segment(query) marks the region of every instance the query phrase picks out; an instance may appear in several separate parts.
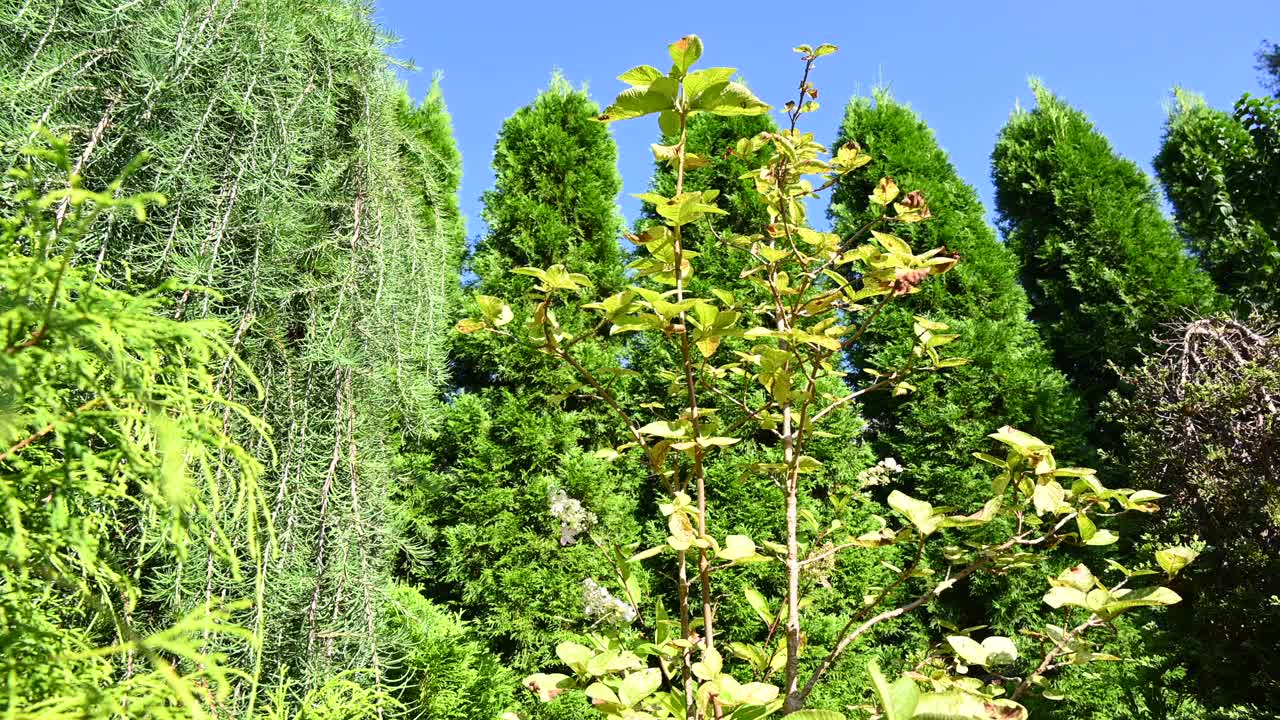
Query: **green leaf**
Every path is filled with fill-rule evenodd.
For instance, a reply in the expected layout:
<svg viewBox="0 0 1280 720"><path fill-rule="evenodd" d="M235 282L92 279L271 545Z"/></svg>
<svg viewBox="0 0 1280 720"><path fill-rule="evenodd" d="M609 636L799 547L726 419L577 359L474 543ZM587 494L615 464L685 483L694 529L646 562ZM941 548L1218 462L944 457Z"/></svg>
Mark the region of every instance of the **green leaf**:
<svg viewBox="0 0 1280 720"><path fill-rule="evenodd" d="M790 714L786 716L787 720L846 720L846 716L836 711L820 709L805 709Z"/></svg>
<svg viewBox="0 0 1280 720"><path fill-rule="evenodd" d="M903 677L890 684L880 670L877 661L873 659L869 662L868 667L874 689L882 709L884 720L910 720L914 713L920 696L919 689L911 679Z"/></svg>
<svg viewBox="0 0 1280 720"><path fill-rule="evenodd" d="M666 421L654 421L638 429L639 434L650 435L664 438L673 439L682 438L686 436L688 429L687 425L679 424L674 426L670 423Z"/></svg>
<svg viewBox="0 0 1280 720"><path fill-rule="evenodd" d="M1170 579L1174 577L1199 555L1196 551L1184 546L1176 546L1157 551L1155 556L1158 563Z"/></svg>
<svg viewBox="0 0 1280 720"><path fill-rule="evenodd" d="M1027 720L1027 710L1015 701L1000 699L990 700L957 690L953 690L943 693L923 693L920 698L912 720Z"/></svg>
<svg viewBox="0 0 1280 720"><path fill-rule="evenodd" d="M585 689L584 694L590 699L599 701L603 703L616 704L621 704L621 701L616 693L607 686L599 682L594 682Z"/></svg>
<svg viewBox="0 0 1280 720"><path fill-rule="evenodd" d="M735 561L754 556L757 554L755 543L747 536L743 535L728 535L724 546L717 552L717 556L723 559L731 561Z"/></svg>
<svg viewBox="0 0 1280 720"><path fill-rule="evenodd" d="M947 636L948 643L959 658L969 665L986 665L988 651L978 642L967 636Z"/></svg>
<svg viewBox="0 0 1280 720"><path fill-rule="evenodd" d="M664 550L666 546L659 545L636 553L627 559L628 564L639 562L655 556L659 554Z"/></svg>
<svg viewBox="0 0 1280 720"><path fill-rule="evenodd" d="M595 654L591 649L584 645L573 642L564 642L557 645L556 650L557 657L566 665L578 672L582 672L588 662Z"/></svg>
<svg viewBox="0 0 1280 720"><path fill-rule="evenodd" d="M1100 609L1108 615L1114 615L1131 608L1148 606L1155 607L1172 605L1181 602L1182 598L1174 591L1166 587L1158 586L1131 590L1119 590L1112 594L1113 598Z"/></svg>
<svg viewBox="0 0 1280 720"><path fill-rule="evenodd" d="M661 671L657 668L646 668L646 669L628 674L619 687L618 696L624 706L633 707L661 687L662 679Z"/></svg>
<svg viewBox="0 0 1280 720"><path fill-rule="evenodd" d="M1073 588L1082 592L1087 592L1095 587L1095 576L1087 566L1082 563L1064 570L1055 578L1049 581L1052 585Z"/></svg>
<svg viewBox="0 0 1280 720"><path fill-rule="evenodd" d="M898 196L899 192L898 187L891 177L883 177L879 182L870 197L871 202L879 205L886 206Z"/></svg>
<svg viewBox="0 0 1280 720"><path fill-rule="evenodd" d="M981 645L986 652L986 661L982 664L987 667L1012 664L1019 656L1016 646L1010 638L1002 636L989 636L982 641Z"/></svg>
<svg viewBox="0 0 1280 720"><path fill-rule="evenodd" d="M932 534L939 526L944 518L933 515L933 508L931 504L925 501L915 499L895 489L888 497L889 506L906 517L916 528L923 537Z"/></svg>
<svg viewBox="0 0 1280 720"><path fill-rule="evenodd" d="M567 675L556 673L549 674L537 673L524 678L523 685L535 693L542 702L549 702L566 689L572 686L572 682Z"/></svg>
<svg viewBox="0 0 1280 720"><path fill-rule="evenodd" d="M736 695L736 699L740 704L750 706L759 706L766 705L774 701L779 693L779 688L771 684L759 682L750 682L740 686ZM738 717L736 712L733 717Z"/></svg>
<svg viewBox="0 0 1280 720"><path fill-rule="evenodd" d="M629 119L674 109L676 86L674 82L668 78L662 77L645 87L634 87L624 91L615 98L614 103L607 107L597 119L601 121L608 122Z"/></svg>
<svg viewBox="0 0 1280 720"><path fill-rule="evenodd" d="M476 295L475 298L482 312L488 321L496 327L500 327L510 322L514 317L511 309L501 298L485 295Z"/></svg>
<svg viewBox="0 0 1280 720"><path fill-rule="evenodd" d="M684 79L685 97L693 101L709 88L729 81L736 71L734 68L716 67L696 71L688 74Z"/></svg>
<svg viewBox="0 0 1280 720"><path fill-rule="evenodd" d="M1088 607L1086 592L1070 587L1054 586L1043 596L1043 601L1051 607L1057 609L1065 606Z"/></svg>
<svg viewBox="0 0 1280 720"><path fill-rule="evenodd" d="M1049 480L1048 482L1036 484L1033 494L1033 502L1037 515L1042 515L1046 513L1055 513L1065 500L1065 490L1057 481Z"/></svg>
<svg viewBox="0 0 1280 720"><path fill-rule="evenodd" d="M664 77L663 73L656 68L648 65L642 65L633 68L618 76L619 80L628 84L634 87L646 87L658 79Z"/></svg>
<svg viewBox="0 0 1280 720"><path fill-rule="evenodd" d="M1115 533L1107 529L1099 530L1088 540L1084 544L1090 546L1104 546L1113 544L1118 542L1119 538Z"/></svg>
<svg viewBox="0 0 1280 720"><path fill-rule="evenodd" d="M1006 461L995 457L989 454L981 452L975 452L971 454L976 458L984 462L994 465L1003 469L1007 469L1008 465Z"/></svg>
<svg viewBox="0 0 1280 720"><path fill-rule="evenodd" d="M758 115L768 112L770 106L758 98L744 85L734 82L723 82L710 86L690 102L689 110L704 112L722 116Z"/></svg>
<svg viewBox="0 0 1280 720"><path fill-rule="evenodd" d="M1042 452L1051 449L1050 445L1029 434L1009 426L1005 426L987 436L1013 448L1023 455Z"/></svg>
<svg viewBox="0 0 1280 720"><path fill-rule="evenodd" d="M812 53L814 57L822 57L826 55L832 54L838 51L838 46L829 43L825 43L818 46Z"/></svg>
<svg viewBox="0 0 1280 720"><path fill-rule="evenodd" d="M748 586L744 589L744 593L749 604L764 624L769 625L774 621L774 614L766 598L757 590L753 587Z"/></svg>
<svg viewBox="0 0 1280 720"><path fill-rule="evenodd" d="M676 511L668 517L668 525L671 535L668 539L669 544L678 551L687 549L693 542L697 536L687 515Z"/></svg>
<svg viewBox="0 0 1280 720"><path fill-rule="evenodd" d="M702 56L703 47L700 38L696 35L691 34L684 37L669 46L669 54L673 62L673 75L683 75Z"/></svg>

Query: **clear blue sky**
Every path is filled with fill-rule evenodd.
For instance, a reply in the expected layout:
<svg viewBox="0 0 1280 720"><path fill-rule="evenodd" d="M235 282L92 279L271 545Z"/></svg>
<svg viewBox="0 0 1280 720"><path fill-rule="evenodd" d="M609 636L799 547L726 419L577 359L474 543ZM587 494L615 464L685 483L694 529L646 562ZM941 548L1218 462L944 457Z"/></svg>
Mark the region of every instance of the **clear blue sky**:
<svg viewBox="0 0 1280 720"><path fill-rule="evenodd" d="M1170 89L1176 84L1201 93L1214 107L1229 108L1242 92L1261 92L1252 57L1264 38L1280 40L1280 0L1218 1L1059 0L915 2L883 4L901 14L872 12L876 4L849 0L624 3L607 1L375 0L377 20L400 41L391 54L413 62L419 70L403 74L415 99L424 96L434 71L439 71L464 161L462 204L471 237L482 231L480 194L492 185L491 150L502 121L547 86L553 69L559 68L574 85L587 84L595 100L605 106L623 86L615 77L636 64L668 65L665 46L686 33L700 34L706 47L701 65L736 66L758 96L776 106L794 97L800 66L790 48L798 43L840 45L840 52L819 61L816 77L822 108L806 117L807 127L825 144L833 139L845 101L882 83L926 118L965 180L977 188L990 214L992 207L989 155L998 132L1017 103L1034 104L1026 80L1032 74L1092 118L1120 152L1148 169L1158 145ZM656 120L646 118L613 124L625 190L619 201L626 219L634 220L640 204L629 194L644 192L653 166L648 146L657 135ZM815 221L826 208L814 208Z"/></svg>

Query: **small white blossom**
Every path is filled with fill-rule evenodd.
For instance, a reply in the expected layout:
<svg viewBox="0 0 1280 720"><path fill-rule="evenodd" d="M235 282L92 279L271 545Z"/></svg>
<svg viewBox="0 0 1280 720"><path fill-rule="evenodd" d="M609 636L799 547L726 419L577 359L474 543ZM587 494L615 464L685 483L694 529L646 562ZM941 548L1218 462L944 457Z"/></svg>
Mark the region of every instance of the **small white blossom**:
<svg viewBox="0 0 1280 720"><path fill-rule="evenodd" d="M583 581L584 593L584 610L588 618L602 620L621 620L627 623L633 622L636 616L635 610L628 604L615 597L604 587L600 585L592 578L588 578Z"/></svg>
<svg viewBox="0 0 1280 720"><path fill-rule="evenodd" d="M895 458L889 457L882 460L872 467L859 473L858 478L863 487L886 485L890 482L891 476L901 474L905 468L897 462Z"/></svg>
<svg viewBox="0 0 1280 720"><path fill-rule="evenodd" d="M579 535L588 530L597 520L596 515L585 509L580 501L567 495L563 490L552 488L549 498L551 515L561 522L561 535L560 540L562 547L575 544Z"/></svg>

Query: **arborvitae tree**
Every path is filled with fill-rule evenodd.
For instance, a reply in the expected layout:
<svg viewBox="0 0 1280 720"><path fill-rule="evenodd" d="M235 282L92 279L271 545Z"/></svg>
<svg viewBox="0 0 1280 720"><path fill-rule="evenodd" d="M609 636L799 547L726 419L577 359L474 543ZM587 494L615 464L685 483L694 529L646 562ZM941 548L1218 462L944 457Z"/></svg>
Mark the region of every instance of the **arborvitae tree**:
<svg viewBox="0 0 1280 720"><path fill-rule="evenodd" d="M1150 347L1152 333L1163 324L1182 318L1188 310L1209 310L1220 302L1207 276L1200 272L1160 207L1152 182L1133 162L1120 157L1087 117L1038 83L1031 84L1038 104L1034 110L1017 109L1001 132L992 157L999 225L1021 262L1021 279L1032 305L1032 316L1053 352L1058 366L1077 384L1093 408L1119 381L1111 363L1125 368L1139 360L1141 351Z"/></svg>
<svg viewBox="0 0 1280 720"><path fill-rule="evenodd" d="M894 457L908 469L909 481L927 496L954 503L990 481L987 472L973 466L971 453L986 446L990 429L1009 424L1054 444L1058 456L1083 461L1086 425L1080 402L1027 317L1031 308L1017 279L1018 261L1013 252L997 240L974 189L961 180L928 126L910 109L880 90L873 98L855 98L848 104L835 144L860 143L872 157L874 174L850 174L833 193L830 214L837 232L846 236L873 219L865 199L874 189L876 176L892 176L901 187L920 190L932 211L930 221L901 227L896 232L915 248L946 246L963 259L952 272L888 309L850 355L855 368L897 367L911 350L906 343L915 314L946 323L958 336L953 354L969 359L969 364L913 382L917 389L906 396L872 395L864 409L875 428L875 446L881 455Z"/></svg>
<svg viewBox="0 0 1280 720"><path fill-rule="evenodd" d="M1273 181L1280 178L1280 167L1274 167L1280 158L1261 137L1259 143L1235 116L1208 107L1202 98L1178 88L1167 120L1162 145L1153 163L1174 211L1179 231L1220 290L1244 310L1251 304L1280 309L1280 207Z"/></svg>
<svg viewBox="0 0 1280 720"><path fill-rule="evenodd" d="M270 442L230 414L224 426L268 466L262 481L275 538L254 571L234 575L197 549L182 562L163 568L139 565L146 593L135 614L162 627L168 618L210 600L252 598L251 607L236 616L261 642L230 647L234 664L270 683L288 667L295 696L346 669L365 669L357 683L373 686L396 660L398 636L382 632L393 548L399 546L388 506L399 436L425 432L444 366L451 298L462 241L449 185L432 181L457 172L441 142L448 129L438 97L411 113L390 71L366 4L347 0L233 0L77 3L5 0L0 12L0 141L9 149L26 141L35 120L72 136L75 172L102 183L143 151L151 156L123 191L159 191L169 198L145 226L106 221L93 228L76 263L100 270L125 288L144 292L174 277L187 286L173 294L173 317L221 319L233 328L232 348L257 374L263 397L226 362L212 369L219 394L251 404L271 426ZM253 703L254 692L239 686L233 702Z"/></svg>
<svg viewBox="0 0 1280 720"><path fill-rule="evenodd" d="M453 361L456 392L445 410L440 432L417 448L405 509L419 548L405 560L408 573L422 583L424 592L456 609L511 665L524 671L548 660L558 634L576 626L583 616L584 580L609 578L608 566L585 538L562 532L551 506L558 491L581 500L601 521L622 535L633 534L634 479L621 477L592 453L617 440L617 431L599 409L586 409L580 396L593 390L571 387L566 373L540 354L480 334L460 337ZM469 262L481 294L518 294L530 288L530 278L512 271L523 266L565 265L569 271L586 274L603 293L622 284L621 218L615 202L622 185L616 167L616 147L607 126L593 120L600 108L557 74L548 89L504 123L494 151L495 186L484 195L484 218L488 227ZM618 341L596 334L576 316L558 318L570 335L584 333L576 349L588 358L614 359ZM517 317L508 325L518 332L527 318Z"/></svg>

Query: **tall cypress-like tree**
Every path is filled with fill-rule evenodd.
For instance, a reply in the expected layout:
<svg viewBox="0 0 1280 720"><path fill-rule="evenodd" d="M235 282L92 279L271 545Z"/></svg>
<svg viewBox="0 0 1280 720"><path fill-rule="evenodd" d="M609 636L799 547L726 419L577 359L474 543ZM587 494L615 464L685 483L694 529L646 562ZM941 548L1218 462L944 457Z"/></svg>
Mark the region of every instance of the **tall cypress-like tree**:
<svg viewBox="0 0 1280 720"><path fill-rule="evenodd" d="M1201 98L1178 88L1165 125L1165 135L1153 164L1174 211L1178 229L1218 287L1244 310L1251 304L1280 310L1280 204L1274 189L1274 179L1280 179L1280 157L1263 136L1255 138L1237 118L1228 113L1210 108Z"/></svg>
<svg viewBox="0 0 1280 720"><path fill-rule="evenodd" d="M1031 315L1054 353L1058 366L1077 384L1093 408L1119 382L1111 363L1124 367L1137 363L1158 327L1183 317L1187 311L1209 311L1221 303L1208 277L1199 271L1161 209L1151 181L1133 162L1120 157L1087 117L1038 83L1031 84L1038 102L1035 110L1016 110L1000 134L992 158L999 224L1022 266L1021 279L1032 305Z"/></svg>
<svg viewBox="0 0 1280 720"><path fill-rule="evenodd" d="M871 156L873 173L849 175L833 193L830 214L837 232L846 236L874 218L865 201L879 176L892 176L902 188L921 190L933 213L929 221L899 227L894 231L919 250L945 245L962 258L953 271L886 310L849 357L856 367L897 367L908 354L914 314L945 323L959 336L952 352L971 361L942 375L929 375L912 382L918 390L901 399L882 395L868 399L867 414L876 427L875 440L879 453L897 458L909 471L909 478L926 496L957 504L989 481L989 473L973 465L971 453L986 446L986 435L1002 425L1012 425L1054 444L1059 457L1084 459L1086 423L1078 396L1053 363L1053 358L1027 317L1032 308L1017 280L1018 262L1013 252L997 240L974 189L961 180L928 126L910 108L893 100L886 91L878 91L873 98L854 98L847 107L835 144L859 142Z"/></svg>
<svg viewBox="0 0 1280 720"><path fill-rule="evenodd" d="M560 543L560 522L551 512L551 495L561 492L580 502L616 537L635 536L633 478L622 477L592 453L622 441L612 417L579 395L592 391L574 387L554 359L486 335L464 335L457 343L453 366L456 391L447 407L440 432L417 449L405 510L421 552L406 558L406 570L423 584L424 592L458 610L509 663L524 672L550 660L557 636L582 626L584 580L608 581L611 571L585 535L566 534ZM592 279L595 293L606 294L622 284L621 218L615 202L622 183L616 168L616 146L606 126L593 120L600 108L557 74L548 89L505 121L494 150L495 186L484 195L484 218L488 227L469 261L479 293L512 297L532 288L532 278L512 272L519 267L561 264ZM619 341L590 331L583 318L564 313L559 320L569 336L587 331L573 350L590 365L614 358ZM517 317L506 326L519 334L526 318Z"/></svg>
<svg viewBox="0 0 1280 720"><path fill-rule="evenodd" d="M78 263L90 265L125 289L147 291L173 276L190 285L174 297L176 317L224 319L234 330L232 347L257 375L262 393L223 366L211 368L221 394L248 404L269 421L273 446L228 415L225 429L244 440L269 469L262 480L276 540L257 567L235 576L197 552L163 571L138 560L148 599L136 614L163 619L211 600L252 599L251 606L235 618L254 630L259 643L226 647L237 664L271 684L288 668L297 695L347 669L365 669L358 682L377 689L386 670L399 664L406 616L389 603L392 551L400 545L389 505L399 437L427 431L445 367L452 297L462 245L452 184L435 182L457 172L439 94L420 110L409 110L391 73L367 4L345 0L233 0L78 3L37 0L0 4L0 140L8 150L27 141L33 121L72 136L76 171L102 185L142 151L150 156L125 190L159 191L169 199L144 225L105 223L95 228ZM242 686L234 700L247 703L251 693Z"/></svg>

